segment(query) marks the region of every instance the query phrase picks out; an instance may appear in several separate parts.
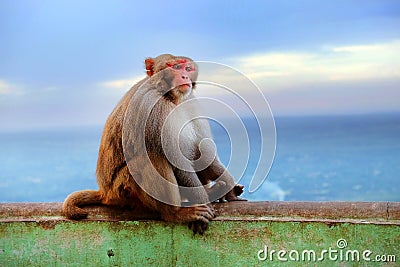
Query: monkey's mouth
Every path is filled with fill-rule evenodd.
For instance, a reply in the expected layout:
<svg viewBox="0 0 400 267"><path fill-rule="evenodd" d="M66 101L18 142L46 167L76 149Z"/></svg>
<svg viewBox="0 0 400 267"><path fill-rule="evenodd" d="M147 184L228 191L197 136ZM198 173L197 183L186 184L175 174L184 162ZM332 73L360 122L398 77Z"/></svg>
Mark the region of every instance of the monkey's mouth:
<svg viewBox="0 0 400 267"><path fill-rule="evenodd" d="M192 84L190 83L185 83L187 84L183 84L178 86L178 90L182 92L182 93L186 93L192 89Z"/></svg>

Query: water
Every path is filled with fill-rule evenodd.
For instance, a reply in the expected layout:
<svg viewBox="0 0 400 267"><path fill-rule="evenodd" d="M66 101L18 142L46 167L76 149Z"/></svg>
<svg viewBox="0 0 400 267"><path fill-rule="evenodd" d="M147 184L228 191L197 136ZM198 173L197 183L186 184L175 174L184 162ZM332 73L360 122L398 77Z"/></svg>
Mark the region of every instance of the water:
<svg viewBox="0 0 400 267"><path fill-rule="evenodd" d="M262 190L254 194L252 198L260 200L264 198L264 192L272 191L269 196L278 195L280 199L306 201L400 201L400 114L395 115L381 115L334 117L280 118L276 119L278 141L275 160L268 178L272 185L265 184Z"/></svg>
<svg viewBox="0 0 400 267"><path fill-rule="evenodd" d="M245 192L245 197L250 200L340 201L400 201L400 114L379 114L374 115L314 117L288 117L276 118L277 134L277 144L276 157L266 182L254 193ZM102 126L95 127L9 132L0 132L0 202L41 202L62 201L71 191L97 188L95 173L96 162ZM231 148L225 131L213 124L213 132L221 160L227 165ZM261 140L255 124L253 120L245 120L251 143L252 151L248 165L252 166L256 164ZM247 172L241 181L246 187L251 179L251 173Z"/></svg>

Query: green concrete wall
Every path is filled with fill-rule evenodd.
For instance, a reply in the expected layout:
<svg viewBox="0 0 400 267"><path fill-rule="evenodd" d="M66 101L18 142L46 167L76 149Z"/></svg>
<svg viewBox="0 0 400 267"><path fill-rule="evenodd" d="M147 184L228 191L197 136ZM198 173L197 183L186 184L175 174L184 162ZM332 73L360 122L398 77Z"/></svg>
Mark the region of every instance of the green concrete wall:
<svg viewBox="0 0 400 267"><path fill-rule="evenodd" d="M107 220L103 218L83 221L70 221L53 214L42 216L37 212L33 215L8 218L4 214L16 213L6 206L0 221L0 266L400 266L400 225L398 220L328 220L316 218L298 219L287 217L274 218L258 216L248 216L234 217L226 214L211 222L209 228L203 236L193 234L186 226L154 220L130 221ZM376 259L386 259L386 262L377 262Z"/></svg>

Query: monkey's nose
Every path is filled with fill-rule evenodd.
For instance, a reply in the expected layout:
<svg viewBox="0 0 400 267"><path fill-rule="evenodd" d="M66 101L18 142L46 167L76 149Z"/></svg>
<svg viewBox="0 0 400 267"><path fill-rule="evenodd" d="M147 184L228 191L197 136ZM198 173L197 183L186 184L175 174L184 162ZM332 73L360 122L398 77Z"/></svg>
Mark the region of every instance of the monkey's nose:
<svg viewBox="0 0 400 267"><path fill-rule="evenodd" d="M188 79L188 76L182 75L182 79Z"/></svg>

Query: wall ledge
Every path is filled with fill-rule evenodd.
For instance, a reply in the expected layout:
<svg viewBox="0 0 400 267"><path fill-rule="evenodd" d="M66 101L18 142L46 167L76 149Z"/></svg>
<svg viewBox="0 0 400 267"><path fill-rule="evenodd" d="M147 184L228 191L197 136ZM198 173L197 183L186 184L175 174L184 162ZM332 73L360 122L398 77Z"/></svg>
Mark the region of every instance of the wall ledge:
<svg viewBox="0 0 400 267"><path fill-rule="evenodd" d="M0 203L0 266L204 266L281 266L367 266L397 266L400 259L400 202L231 202L214 204L218 215L210 224L204 235L194 234L185 225L160 221L158 216L140 211L101 206L88 206L89 215L88 219L77 221L67 220L61 213L62 203Z"/></svg>
<svg viewBox="0 0 400 267"><path fill-rule="evenodd" d="M215 203L214 206L217 216L214 221L303 221L338 222L361 223L388 224L393 224L400 225L400 202L296 202L274 201L266 201L262 202L243 202ZM61 215L61 210L62 203L55 202L51 203L0 203L0 222L29 221L51 220L64 221L70 221ZM122 209L116 207L98 206L85 206L89 213L89 217L84 221L115 221L138 220L159 220L159 215L137 210Z"/></svg>

